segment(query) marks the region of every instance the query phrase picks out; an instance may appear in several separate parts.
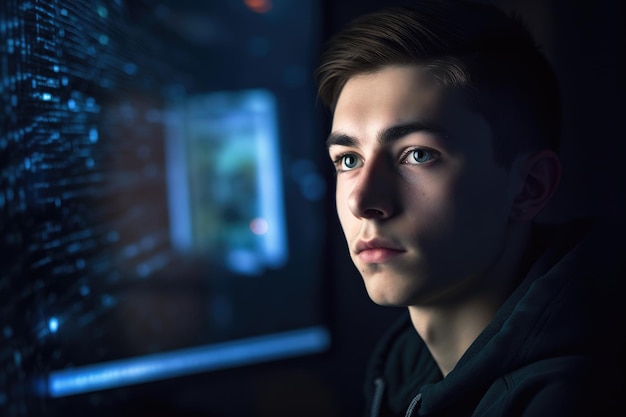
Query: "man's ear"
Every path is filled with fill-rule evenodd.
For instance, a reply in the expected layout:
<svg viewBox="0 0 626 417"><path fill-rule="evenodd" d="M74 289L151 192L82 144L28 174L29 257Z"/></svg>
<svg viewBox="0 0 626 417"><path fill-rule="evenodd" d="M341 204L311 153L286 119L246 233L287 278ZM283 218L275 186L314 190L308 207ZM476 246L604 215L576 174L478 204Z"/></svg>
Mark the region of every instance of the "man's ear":
<svg viewBox="0 0 626 417"><path fill-rule="evenodd" d="M553 150L542 150L535 153L521 157L512 166L514 176L516 180L510 214L511 221L532 221L548 203L554 194L560 181L562 172L559 157Z"/></svg>

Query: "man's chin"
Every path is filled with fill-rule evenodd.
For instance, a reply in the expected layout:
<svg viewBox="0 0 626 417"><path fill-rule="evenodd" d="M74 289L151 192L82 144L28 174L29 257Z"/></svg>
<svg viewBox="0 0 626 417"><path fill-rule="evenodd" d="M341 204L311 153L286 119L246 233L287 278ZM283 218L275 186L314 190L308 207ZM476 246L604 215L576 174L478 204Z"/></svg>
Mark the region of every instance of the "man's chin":
<svg viewBox="0 0 626 417"><path fill-rule="evenodd" d="M377 305L383 307L393 308L397 308L408 307L408 304L390 302L388 301L378 301L370 297L371 300Z"/></svg>
<svg viewBox="0 0 626 417"><path fill-rule="evenodd" d="M411 302L415 297L419 291L415 277L409 277L404 274L400 274L395 271L387 271L379 270L373 273L362 273L362 275L368 295L373 302L381 306L402 307L406 307L412 304Z"/></svg>
<svg viewBox="0 0 626 417"><path fill-rule="evenodd" d="M398 291L392 291L388 288L383 290L372 289L368 288L367 291L370 298L374 303L380 306L387 307L406 307L410 305L410 302L406 295L406 292Z"/></svg>

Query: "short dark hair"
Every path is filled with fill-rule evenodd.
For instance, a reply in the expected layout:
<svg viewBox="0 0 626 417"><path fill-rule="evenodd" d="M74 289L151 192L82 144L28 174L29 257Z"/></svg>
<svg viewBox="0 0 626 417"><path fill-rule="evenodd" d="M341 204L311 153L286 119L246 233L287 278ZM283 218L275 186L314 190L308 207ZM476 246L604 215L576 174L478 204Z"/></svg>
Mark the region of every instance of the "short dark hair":
<svg viewBox="0 0 626 417"><path fill-rule="evenodd" d="M489 122L494 133L494 146L497 162L508 168L518 153L547 148L557 151L559 146L561 123L561 105L558 84L553 70L520 17L507 14L494 6L463 1L421 0L410 6L394 6L358 17L328 41L316 73L319 99L333 111L343 86L353 76L377 71L388 66L416 64L432 75L442 87L463 89L470 93L472 106Z"/></svg>

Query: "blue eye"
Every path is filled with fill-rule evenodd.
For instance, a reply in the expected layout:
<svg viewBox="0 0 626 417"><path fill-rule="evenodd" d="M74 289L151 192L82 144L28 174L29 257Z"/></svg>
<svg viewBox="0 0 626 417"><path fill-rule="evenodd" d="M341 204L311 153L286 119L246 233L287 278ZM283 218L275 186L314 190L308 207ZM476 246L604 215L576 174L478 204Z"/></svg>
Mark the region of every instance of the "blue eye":
<svg viewBox="0 0 626 417"><path fill-rule="evenodd" d="M344 155L342 158L342 164L345 168L349 169L353 169L354 168L358 165L358 161L356 157L353 155L347 154L349 155Z"/></svg>
<svg viewBox="0 0 626 417"><path fill-rule="evenodd" d="M423 164L432 160L436 158L437 155L432 151L425 149L421 148L417 148L409 151L406 155L405 159L405 163L415 165Z"/></svg>
<svg viewBox="0 0 626 417"><path fill-rule="evenodd" d="M358 157L358 156L354 154L349 153L341 155L335 159L334 163L338 171L347 171L352 170L359 167L361 162Z"/></svg>

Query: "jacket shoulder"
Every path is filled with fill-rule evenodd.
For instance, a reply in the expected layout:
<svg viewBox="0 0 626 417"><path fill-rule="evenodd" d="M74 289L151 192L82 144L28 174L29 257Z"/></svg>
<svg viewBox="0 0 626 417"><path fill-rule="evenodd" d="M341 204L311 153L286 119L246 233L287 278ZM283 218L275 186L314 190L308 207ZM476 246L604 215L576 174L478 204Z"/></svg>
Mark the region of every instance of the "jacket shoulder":
<svg viewBox="0 0 626 417"><path fill-rule="evenodd" d="M615 410L624 410L626 404L622 398L624 392L624 382L610 379L611 370L600 368L598 364L587 356L573 355L541 360L514 371L495 380L483 397L473 415L477 416L562 417L604 416L615 415Z"/></svg>

